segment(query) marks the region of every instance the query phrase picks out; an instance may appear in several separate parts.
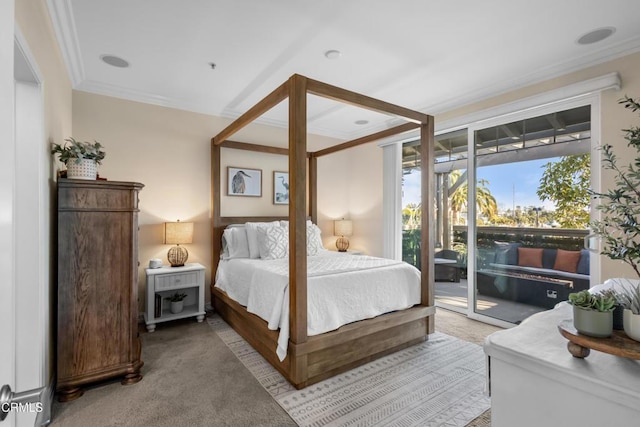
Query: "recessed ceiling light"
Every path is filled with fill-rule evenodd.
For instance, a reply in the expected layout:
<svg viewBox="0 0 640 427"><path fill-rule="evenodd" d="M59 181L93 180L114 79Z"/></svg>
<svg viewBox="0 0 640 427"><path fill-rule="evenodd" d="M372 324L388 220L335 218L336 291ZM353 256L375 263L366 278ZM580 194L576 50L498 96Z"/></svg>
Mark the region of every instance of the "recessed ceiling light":
<svg viewBox="0 0 640 427"><path fill-rule="evenodd" d="M614 27L606 27L593 30L585 34L578 38L577 43L581 45L587 45L591 44L596 43L605 39L612 35L616 30Z"/></svg>
<svg viewBox="0 0 640 427"><path fill-rule="evenodd" d="M327 50L324 54L327 59L336 59L340 57L342 55L340 51L336 50Z"/></svg>
<svg viewBox="0 0 640 427"><path fill-rule="evenodd" d="M124 59L114 55L103 55L99 57L102 61L109 65L120 68L125 68L129 67L129 62L125 60Z"/></svg>
<svg viewBox="0 0 640 427"><path fill-rule="evenodd" d="M367 120L356 120L354 123L358 125L365 125L369 123L369 121Z"/></svg>

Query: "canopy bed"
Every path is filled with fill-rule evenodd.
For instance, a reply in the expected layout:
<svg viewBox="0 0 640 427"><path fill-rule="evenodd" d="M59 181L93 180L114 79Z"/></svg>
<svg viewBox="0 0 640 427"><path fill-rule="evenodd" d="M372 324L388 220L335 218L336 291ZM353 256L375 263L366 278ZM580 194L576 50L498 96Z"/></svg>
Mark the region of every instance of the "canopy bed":
<svg viewBox="0 0 640 427"><path fill-rule="evenodd" d="M283 84L237 119L212 139L212 177L213 266L211 290L214 307L224 320L238 332L297 388L302 388L382 356L423 341L434 331L433 270L430 261L433 254L433 234L429 218L433 218L433 171L432 167L433 139L433 117L298 75L293 75ZM308 328L313 322L308 313L309 282L317 279L312 273L316 256L308 257L308 220L315 224L317 220L316 188L317 184L317 159L341 150L389 137L418 128L420 135L422 165L426 165L422 174L422 245L421 258L422 271L418 273L415 302L407 307L350 323L328 332L310 336ZM288 264L285 268L288 282L286 289L288 316L288 327L288 345L280 346L280 357L275 353L281 334L269 328L268 322L247 310L246 304L237 301L224 290L214 285L222 252L221 242L225 229L232 225L255 221L263 222L288 220ZM221 217L221 147L284 155L288 155L289 183L289 216L284 218L266 217ZM315 152L307 152L307 97L308 93L405 119L407 123ZM288 149L229 141L232 135L286 98L289 103L289 138ZM393 269L393 264L377 267Z"/></svg>

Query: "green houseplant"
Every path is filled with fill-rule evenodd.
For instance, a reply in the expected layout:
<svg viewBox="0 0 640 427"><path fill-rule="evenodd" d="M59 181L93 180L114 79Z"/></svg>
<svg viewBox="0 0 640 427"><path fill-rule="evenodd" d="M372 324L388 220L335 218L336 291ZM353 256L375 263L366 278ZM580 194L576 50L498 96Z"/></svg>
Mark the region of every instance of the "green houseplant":
<svg viewBox="0 0 640 427"><path fill-rule="evenodd" d="M622 290L619 294L619 301L624 308L623 321L623 327L626 334L631 338L637 341L640 341L640 284L627 284L626 286L622 286Z"/></svg>
<svg viewBox="0 0 640 427"><path fill-rule="evenodd" d="M591 294L587 289L576 293L570 293L568 297L570 303L573 307L573 316L574 326L579 333L590 336L597 337L607 337L612 334L613 326L613 312L616 302L615 296L607 293L604 294L600 293Z"/></svg>
<svg viewBox="0 0 640 427"><path fill-rule="evenodd" d="M66 139L62 145L53 143L51 153L59 155L59 160L67 166L67 177L77 179L96 179L97 173L97 166L104 159L106 154L102 149L102 145L96 141L92 143L85 141L78 141L71 137Z"/></svg>
<svg viewBox="0 0 640 427"><path fill-rule="evenodd" d="M625 165L620 166L618 157L613 153L612 146L607 144L602 147L603 155L603 167L613 172L615 177L615 187L603 193L592 193L600 202L597 207L601 212L601 219L591 223L594 234L601 238L602 244L601 254L615 260L620 260L629 265L640 279L640 127L633 126L627 129L623 129L628 146L636 151L635 158ZM640 291L640 285L633 285L629 284L621 292L622 304L625 308L623 315L624 331L633 339L640 340L640 309L634 313L632 302ZM635 113L640 110L640 103L626 95L618 103Z"/></svg>
<svg viewBox="0 0 640 427"><path fill-rule="evenodd" d="M591 223L594 233L601 238L603 247L600 253L616 260L620 260L632 267L636 274L640 277L640 245L638 241L640 234L640 127L635 126L624 130L628 146L636 150L635 159L625 166L620 166L617 157L613 152L611 145L606 144L602 146L604 168L614 172L616 186L603 193L592 192L593 196L600 202L596 208L601 211L601 219ZM640 110L640 104L633 99L626 96L618 102L634 112Z"/></svg>
<svg viewBox="0 0 640 427"><path fill-rule="evenodd" d="M184 307L183 304L183 300L187 297L187 293L182 293L176 292L165 299L169 300L171 304L170 309L171 313L176 314L182 312Z"/></svg>

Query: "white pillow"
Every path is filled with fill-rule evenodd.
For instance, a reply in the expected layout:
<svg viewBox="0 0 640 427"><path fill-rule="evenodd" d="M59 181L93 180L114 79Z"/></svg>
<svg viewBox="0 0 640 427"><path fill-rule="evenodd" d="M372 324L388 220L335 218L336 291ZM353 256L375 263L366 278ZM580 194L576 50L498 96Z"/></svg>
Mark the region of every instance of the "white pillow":
<svg viewBox="0 0 640 427"><path fill-rule="evenodd" d="M321 251L325 250L322 241L320 227L312 223L307 225L307 255L310 256L317 255Z"/></svg>
<svg viewBox="0 0 640 427"><path fill-rule="evenodd" d="M249 257L253 259L261 258L260 257L259 247L258 244L257 227L262 226L266 227L279 226L279 221L275 221L271 222L248 222L245 224L246 228L246 232L248 240L249 252Z"/></svg>
<svg viewBox="0 0 640 427"><path fill-rule="evenodd" d="M222 259L249 258L250 254L246 228L243 226L227 227L223 233L223 250Z"/></svg>
<svg viewBox="0 0 640 427"><path fill-rule="evenodd" d="M267 260L272 259L278 259L287 257L289 253L289 239L288 228L277 226L257 226L257 234L260 258Z"/></svg>

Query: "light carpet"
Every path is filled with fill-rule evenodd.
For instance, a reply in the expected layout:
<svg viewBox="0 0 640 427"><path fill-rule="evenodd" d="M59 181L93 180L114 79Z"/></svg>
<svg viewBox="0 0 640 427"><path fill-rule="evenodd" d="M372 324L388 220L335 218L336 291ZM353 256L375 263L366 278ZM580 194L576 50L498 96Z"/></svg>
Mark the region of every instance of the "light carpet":
<svg viewBox="0 0 640 427"><path fill-rule="evenodd" d="M217 334L260 383L300 426L464 426L490 407L490 399L484 395L485 375L485 358L481 346L437 332L429 336L429 340L379 359L301 390L297 390L239 335L216 314L207 320Z"/></svg>

